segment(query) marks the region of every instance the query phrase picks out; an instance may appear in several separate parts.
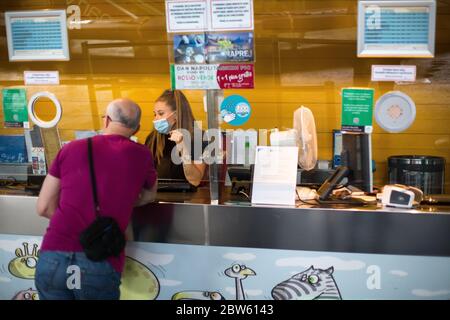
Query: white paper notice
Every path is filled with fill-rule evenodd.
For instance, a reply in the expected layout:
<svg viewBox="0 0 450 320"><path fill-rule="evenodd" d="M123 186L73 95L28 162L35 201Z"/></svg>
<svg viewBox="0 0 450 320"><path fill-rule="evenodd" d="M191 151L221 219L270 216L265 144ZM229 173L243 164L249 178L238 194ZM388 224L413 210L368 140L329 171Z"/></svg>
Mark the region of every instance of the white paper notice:
<svg viewBox="0 0 450 320"><path fill-rule="evenodd" d="M206 0L194 1L166 0L166 14L167 32L192 32L205 31L208 29L207 2Z"/></svg>
<svg viewBox="0 0 450 320"><path fill-rule="evenodd" d="M295 197L297 174L298 147L278 147L258 146L256 149L256 154L252 193L252 204L261 204L268 205L272 204L293 206L295 203Z"/></svg>
<svg viewBox="0 0 450 320"><path fill-rule="evenodd" d="M254 30L253 7L253 0L211 0L210 4L211 6L210 26L212 31L242 30Z"/></svg>
<svg viewBox="0 0 450 320"><path fill-rule="evenodd" d="M166 0L166 24L168 33L181 32L231 31L242 30L254 30L253 0L170 0Z"/></svg>
<svg viewBox="0 0 450 320"><path fill-rule="evenodd" d="M25 85L59 85L59 72L57 71L24 71L24 81Z"/></svg>
<svg viewBox="0 0 450 320"><path fill-rule="evenodd" d="M416 66L412 65L372 65L372 72L371 81L393 81L398 82L400 81L405 82L412 82L416 81Z"/></svg>

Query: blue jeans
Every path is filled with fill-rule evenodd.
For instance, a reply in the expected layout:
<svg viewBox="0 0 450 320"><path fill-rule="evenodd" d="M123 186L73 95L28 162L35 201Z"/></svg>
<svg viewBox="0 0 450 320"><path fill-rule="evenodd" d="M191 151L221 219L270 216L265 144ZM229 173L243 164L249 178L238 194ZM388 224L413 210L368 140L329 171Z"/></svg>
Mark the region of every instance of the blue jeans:
<svg viewBox="0 0 450 320"><path fill-rule="evenodd" d="M120 298L120 282L121 274L115 271L108 261L98 262L94 262L90 260L81 252L71 252L45 251L40 253L36 269L35 284L38 291L40 300L80 300L84 299L117 300Z"/></svg>

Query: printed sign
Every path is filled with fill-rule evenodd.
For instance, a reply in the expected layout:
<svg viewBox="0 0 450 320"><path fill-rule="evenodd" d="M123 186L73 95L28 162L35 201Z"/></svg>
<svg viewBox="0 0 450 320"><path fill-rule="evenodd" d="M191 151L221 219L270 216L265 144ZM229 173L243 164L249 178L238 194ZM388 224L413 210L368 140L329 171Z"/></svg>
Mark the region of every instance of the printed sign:
<svg viewBox="0 0 450 320"><path fill-rule="evenodd" d="M23 135L0 135L0 163L26 163L28 158L27 155L27 151L26 147L25 138Z"/></svg>
<svg viewBox="0 0 450 320"><path fill-rule="evenodd" d="M32 147L31 155L32 161L32 168L33 174L38 175L46 175L47 173L46 166L45 149L42 147Z"/></svg>
<svg viewBox="0 0 450 320"><path fill-rule="evenodd" d="M186 89L196 90L197 89L205 90L212 89L220 89L216 79L217 71L219 65L171 65L171 78L172 88L181 90Z"/></svg>
<svg viewBox="0 0 450 320"><path fill-rule="evenodd" d="M211 30L217 31L234 30L253 30L253 0L210 0L211 10L211 14L210 18L211 24Z"/></svg>
<svg viewBox="0 0 450 320"><path fill-rule="evenodd" d="M27 102L26 89L2 89L3 99L3 105L4 119L5 127L24 127L24 122L28 122Z"/></svg>
<svg viewBox="0 0 450 320"><path fill-rule="evenodd" d="M412 82L416 81L416 66L412 66L380 65L372 65L372 72L371 81L395 81Z"/></svg>
<svg viewBox="0 0 450 320"><path fill-rule="evenodd" d="M358 1L358 57L433 57L435 49L436 7L436 0L416 1L399 0L383 1L372 0L367 1Z"/></svg>
<svg viewBox="0 0 450 320"><path fill-rule="evenodd" d="M254 61L253 38L253 32L241 32L239 33L230 33L206 34L207 42L208 63L228 62L250 62Z"/></svg>
<svg viewBox="0 0 450 320"><path fill-rule="evenodd" d="M193 35L185 34L182 35L175 35L173 40L174 44L174 58L175 64L202 64L206 62L205 34L195 34Z"/></svg>
<svg viewBox="0 0 450 320"><path fill-rule="evenodd" d="M256 149L256 155L253 179L252 196L251 200L252 204L267 205L273 205L271 204L294 206L295 202L297 174L298 158L298 147L282 146L258 146Z"/></svg>
<svg viewBox="0 0 450 320"><path fill-rule="evenodd" d="M253 64L224 64L220 65L217 71L217 81L221 89L249 89L254 88L254 68Z"/></svg>
<svg viewBox="0 0 450 320"><path fill-rule="evenodd" d="M59 72L57 71L24 71L24 81L25 85L59 85Z"/></svg>
<svg viewBox="0 0 450 320"><path fill-rule="evenodd" d="M253 5L253 0L200 0L196 1L176 0L166 0L166 24L168 33L181 32L198 32L215 31L238 30L254 30Z"/></svg>
<svg viewBox="0 0 450 320"><path fill-rule="evenodd" d="M34 11L19 11L5 12L5 20L9 57L10 61L37 60L69 60L69 52L65 10L38 10Z"/></svg>
<svg viewBox="0 0 450 320"><path fill-rule="evenodd" d="M205 0L195 1L189 1L171 0L173 1L166 0L166 16L167 32L195 32L206 31L208 22L207 15L207 3Z"/></svg>
<svg viewBox="0 0 450 320"><path fill-rule="evenodd" d="M200 34L185 34L175 35L173 40L174 46L174 58L175 64L199 64L208 63L213 64L223 62L250 62L254 61L253 37L253 32L240 32L240 33Z"/></svg>
<svg viewBox="0 0 450 320"><path fill-rule="evenodd" d="M197 90L220 89L247 89L254 88L254 66L251 64L229 64L193 65L184 64L186 65L171 65L171 78L172 88L181 90L186 89Z"/></svg>
<svg viewBox="0 0 450 320"><path fill-rule="evenodd" d="M245 123L249 120L251 113L251 108L248 100L243 97L239 95L233 95L226 98L222 103L220 107L220 113L223 120L227 123L234 126L239 126Z"/></svg>
<svg viewBox="0 0 450 320"><path fill-rule="evenodd" d="M342 131L360 132L371 133L372 129L373 103L374 103L374 90L371 89L346 88L342 90Z"/></svg>

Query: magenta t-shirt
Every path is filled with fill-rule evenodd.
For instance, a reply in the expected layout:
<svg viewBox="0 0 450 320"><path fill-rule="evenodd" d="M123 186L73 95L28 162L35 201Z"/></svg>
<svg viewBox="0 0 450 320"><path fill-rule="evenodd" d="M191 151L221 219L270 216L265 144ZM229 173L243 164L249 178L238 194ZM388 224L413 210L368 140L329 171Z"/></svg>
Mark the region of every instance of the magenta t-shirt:
<svg viewBox="0 0 450 320"><path fill-rule="evenodd" d="M93 149L94 165L97 184L97 192L101 215L110 216L116 219L122 231L127 228L134 205L142 188L150 189L155 183L157 176L150 151L144 146L134 142L122 135L100 135L93 138ZM61 187L58 207L51 219L42 243L41 251L50 251L79 252L83 251L79 241L79 234L94 221L95 215L89 169L87 138L71 142L62 148L53 162L49 171L50 175L60 179ZM123 251L119 257L113 257L108 259L116 271L122 272L125 259L125 255Z"/></svg>

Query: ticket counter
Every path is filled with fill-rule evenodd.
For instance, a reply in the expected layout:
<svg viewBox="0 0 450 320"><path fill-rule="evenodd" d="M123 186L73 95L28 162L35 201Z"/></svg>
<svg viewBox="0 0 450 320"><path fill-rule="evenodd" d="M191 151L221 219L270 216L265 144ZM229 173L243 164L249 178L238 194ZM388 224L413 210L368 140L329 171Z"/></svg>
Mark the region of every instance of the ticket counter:
<svg viewBox="0 0 450 320"><path fill-rule="evenodd" d="M448 299L450 292L450 233L450 207L428 207L415 210L372 208L305 208L257 207L233 204L232 199L227 199L227 204L209 205L208 190L201 190L194 194L160 194L158 202L136 209L133 218L133 241L129 242L126 250L127 260L121 287L122 299L347 299ZM0 258L2 267L0 299L21 298L26 292L34 290L33 268L39 246L48 221L37 216L34 209L37 198L24 196L0 196L0 241L1 245Z"/></svg>

